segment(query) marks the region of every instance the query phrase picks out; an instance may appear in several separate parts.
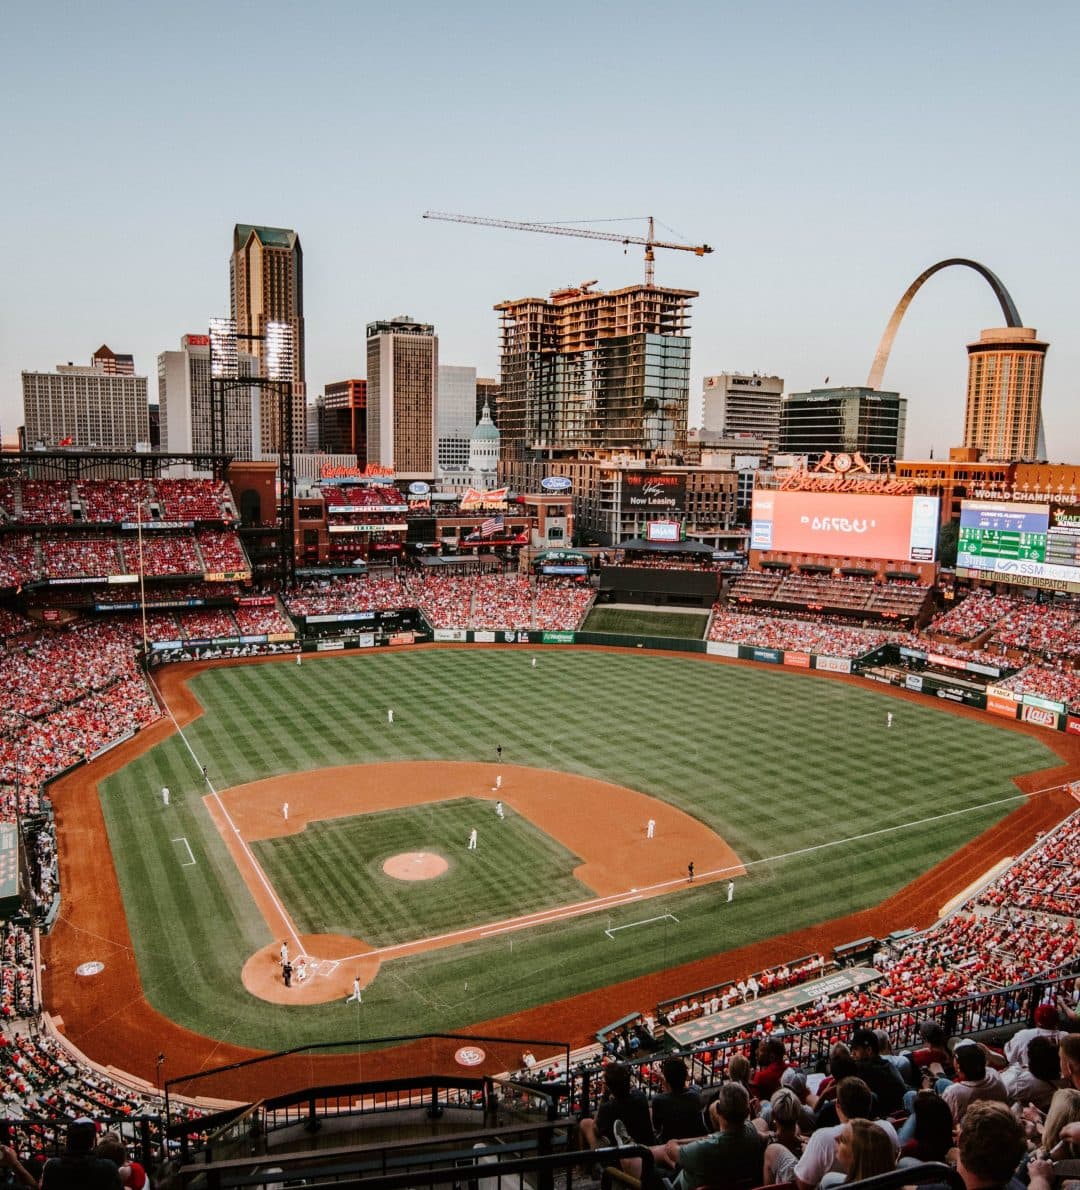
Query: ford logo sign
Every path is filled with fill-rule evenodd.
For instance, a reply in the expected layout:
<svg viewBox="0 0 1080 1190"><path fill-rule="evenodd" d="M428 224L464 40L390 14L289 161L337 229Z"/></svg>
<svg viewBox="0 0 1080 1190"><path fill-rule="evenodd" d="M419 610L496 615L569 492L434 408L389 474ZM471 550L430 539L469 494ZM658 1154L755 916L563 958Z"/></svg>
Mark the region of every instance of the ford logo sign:
<svg viewBox="0 0 1080 1190"><path fill-rule="evenodd" d="M415 481L409 484L408 491L411 495L427 495L430 491L430 485L422 481Z"/></svg>
<svg viewBox="0 0 1080 1190"><path fill-rule="evenodd" d="M550 476L544 477L541 481L541 487L544 491L551 492L562 492L569 491L572 486L572 482L570 478L563 476Z"/></svg>

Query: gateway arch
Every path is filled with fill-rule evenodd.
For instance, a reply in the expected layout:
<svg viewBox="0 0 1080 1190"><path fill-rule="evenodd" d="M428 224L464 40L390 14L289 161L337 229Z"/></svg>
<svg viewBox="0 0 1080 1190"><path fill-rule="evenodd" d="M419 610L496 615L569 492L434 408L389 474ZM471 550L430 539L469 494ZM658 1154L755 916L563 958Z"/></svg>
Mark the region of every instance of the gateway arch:
<svg viewBox="0 0 1080 1190"><path fill-rule="evenodd" d="M999 302L1007 327L1018 328L1023 325L1013 299L999 278L981 263L967 258L952 258L940 261L923 271L910 285L896 306L878 346L866 385L872 389L879 389L898 328L910 304L921 287L931 276L948 267L961 266L973 269L987 281Z"/></svg>

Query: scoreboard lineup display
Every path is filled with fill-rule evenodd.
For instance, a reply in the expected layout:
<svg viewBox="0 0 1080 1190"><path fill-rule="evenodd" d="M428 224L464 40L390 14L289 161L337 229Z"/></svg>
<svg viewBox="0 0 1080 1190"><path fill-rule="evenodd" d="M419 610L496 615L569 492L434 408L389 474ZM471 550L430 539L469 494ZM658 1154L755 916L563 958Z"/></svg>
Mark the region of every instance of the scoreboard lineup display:
<svg viewBox="0 0 1080 1190"><path fill-rule="evenodd" d="M965 501L962 509L959 533L958 553L981 557L1046 561L1048 506L1022 506Z"/></svg>
<svg viewBox="0 0 1080 1190"><path fill-rule="evenodd" d="M961 508L957 560L958 567L994 575L1005 582L1015 575L1050 580L1070 590L1080 579L1080 506L965 500Z"/></svg>

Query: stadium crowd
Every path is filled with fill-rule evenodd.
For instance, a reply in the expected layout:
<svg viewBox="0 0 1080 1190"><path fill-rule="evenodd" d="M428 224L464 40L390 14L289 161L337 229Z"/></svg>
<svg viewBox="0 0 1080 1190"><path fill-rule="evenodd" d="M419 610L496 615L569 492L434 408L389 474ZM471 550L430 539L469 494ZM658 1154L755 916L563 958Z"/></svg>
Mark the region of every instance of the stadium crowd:
<svg viewBox="0 0 1080 1190"><path fill-rule="evenodd" d="M8 478L0 480L0 509L8 521L39 525L112 524L164 521L170 522L211 521L234 522L236 517L229 490L223 482L203 479L106 480L78 479L73 483L66 480L37 480Z"/></svg>
<svg viewBox="0 0 1080 1190"><path fill-rule="evenodd" d="M1080 670L1063 666L1029 665L998 684L1019 694L1031 694L1063 704L1080 714Z"/></svg>
<svg viewBox="0 0 1080 1190"><path fill-rule="evenodd" d="M861 656L897 638L897 632L883 629L862 627L776 615L761 615L727 610L722 604L715 604L707 639L758 647L800 651L844 658Z"/></svg>

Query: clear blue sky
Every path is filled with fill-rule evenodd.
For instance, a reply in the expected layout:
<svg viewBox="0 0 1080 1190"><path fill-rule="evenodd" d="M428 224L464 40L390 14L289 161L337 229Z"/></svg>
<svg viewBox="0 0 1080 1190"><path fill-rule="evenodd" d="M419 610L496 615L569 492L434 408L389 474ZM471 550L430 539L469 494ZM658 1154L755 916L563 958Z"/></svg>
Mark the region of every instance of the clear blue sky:
<svg viewBox="0 0 1080 1190"><path fill-rule="evenodd" d="M1050 458L1080 462L1077 101L1080 4L853 0L693 0L671 7L650 3L335 2L165 5L108 0L95 4L40 2L8 7L4 21L0 339L0 425L8 438L21 420L20 370L86 361L100 343L131 352L156 393L156 355L228 308L227 265L235 221L296 227L304 243L308 391L364 370L364 324L402 313L436 324L442 360L497 375L496 303L596 277L608 289L642 277L640 251L603 243L421 220L426 208L536 221L601 220L652 213L687 241L713 244L714 256L658 252L658 283L695 288L691 409L696 410L702 375L727 369L778 372L793 392L823 383L863 383L891 307L920 270L946 256L971 256L998 273L1027 323L1051 342L1043 402ZM929 281L904 322L884 382L909 397L908 458L940 454L961 438L967 343L1002 319L989 287L972 272L950 269ZM645 224L596 224L640 234Z"/></svg>

